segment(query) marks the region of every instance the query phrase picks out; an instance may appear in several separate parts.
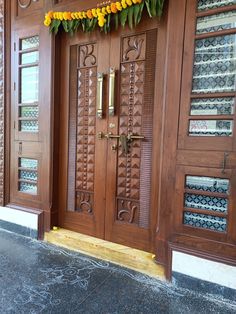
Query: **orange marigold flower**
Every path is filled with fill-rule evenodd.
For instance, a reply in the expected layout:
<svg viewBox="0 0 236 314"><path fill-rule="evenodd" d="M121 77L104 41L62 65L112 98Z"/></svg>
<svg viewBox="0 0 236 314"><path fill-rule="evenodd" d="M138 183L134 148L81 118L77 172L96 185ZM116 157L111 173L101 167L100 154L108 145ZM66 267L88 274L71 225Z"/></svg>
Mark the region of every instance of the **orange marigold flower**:
<svg viewBox="0 0 236 314"><path fill-rule="evenodd" d="M117 11L116 3L112 3L111 6L111 12L113 13L117 13L118 9Z"/></svg>
<svg viewBox="0 0 236 314"><path fill-rule="evenodd" d="M47 14L50 19L54 18L53 17L53 11L49 11Z"/></svg>
<svg viewBox="0 0 236 314"><path fill-rule="evenodd" d="M93 17L92 11L90 10L88 10L87 13L87 17L90 19L94 18Z"/></svg>

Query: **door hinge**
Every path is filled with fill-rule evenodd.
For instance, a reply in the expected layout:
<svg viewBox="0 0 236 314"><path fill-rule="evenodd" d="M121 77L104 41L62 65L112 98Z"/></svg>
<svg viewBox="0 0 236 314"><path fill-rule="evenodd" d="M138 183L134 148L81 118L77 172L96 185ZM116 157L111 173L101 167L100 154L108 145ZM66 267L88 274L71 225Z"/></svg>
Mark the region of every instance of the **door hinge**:
<svg viewBox="0 0 236 314"><path fill-rule="evenodd" d="M14 91L16 91L16 82L14 82Z"/></svg>
<svg viewBox="0 0 236 314"><path fill-rule="evenodd" d="M16 129L16 121L14 121L13 126L14 129Z"/></svg>
<svg viewBox="0 0 236 314"><path fill-rule="evenodd" d="M14 42L14 51L16 51L16 42Z"/></svg>

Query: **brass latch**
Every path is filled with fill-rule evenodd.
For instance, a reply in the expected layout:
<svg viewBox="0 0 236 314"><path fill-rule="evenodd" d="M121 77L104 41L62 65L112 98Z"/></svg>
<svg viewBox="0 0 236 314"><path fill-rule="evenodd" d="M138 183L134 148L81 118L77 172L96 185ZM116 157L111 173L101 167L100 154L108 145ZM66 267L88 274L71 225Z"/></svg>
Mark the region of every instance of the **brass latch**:
<svg viewBox="0 0 236 314"><path fill-rule="evenodd" d="M107 134L102 133L104 132L99 132L98 135L98 139L105 139L105 138L109 140L110 139L119 139L120 145L118 146L121 146L122 150L123 153L128 154L129 152L129 143L130 143L134 140L144 140L145 138L144 136L136 135L132 135L134 134L130 133L126 135L115 135L110 132ZM112 145L114 151L114 144L113 146Z"/></svg>

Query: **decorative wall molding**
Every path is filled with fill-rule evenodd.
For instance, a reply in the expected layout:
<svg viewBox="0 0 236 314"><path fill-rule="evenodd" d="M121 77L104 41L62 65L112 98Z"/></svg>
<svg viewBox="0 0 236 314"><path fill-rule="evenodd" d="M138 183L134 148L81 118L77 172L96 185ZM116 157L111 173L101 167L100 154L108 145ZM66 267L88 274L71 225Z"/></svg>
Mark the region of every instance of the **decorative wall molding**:
<svg viewBox="0 0 236 314"><path fill-rule="evenodd" d="M38 0L16 0L18 1L18 5L20 8L25 9L29 7L32 3L40 1Z"/></svg>

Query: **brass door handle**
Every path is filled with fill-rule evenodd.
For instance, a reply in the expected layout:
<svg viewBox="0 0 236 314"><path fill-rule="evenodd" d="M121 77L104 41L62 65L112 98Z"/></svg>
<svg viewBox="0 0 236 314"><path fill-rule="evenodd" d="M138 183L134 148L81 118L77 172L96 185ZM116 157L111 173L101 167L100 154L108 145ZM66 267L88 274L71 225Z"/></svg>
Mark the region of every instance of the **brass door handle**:
<svg viewBox="0 0 236 314"><path fill-rule="evenodd" d="M103 117L103 86L104 74L102 73L98 73L97 76L97 117L100 119L104 118Z"/></svg>
<svg viewBox="0 0 236 314"><path fill-rule="evenodd" d="M115 70L114 68L110 68L109 79L109 116L114 116L115 112Z"/></svg>
<svg viewBox="0 0 236 314"><path fill-rule="evenodd" d="M98 139L105 139L103 138L110 139L119 139L122 137L120 136L125 136L129 142L135 140L143 140L146 138L143 136L130 134L126 135L115 135L110 132L107 134L102 133L104 132L99 132L97 136L98 136Z"/></svg>

